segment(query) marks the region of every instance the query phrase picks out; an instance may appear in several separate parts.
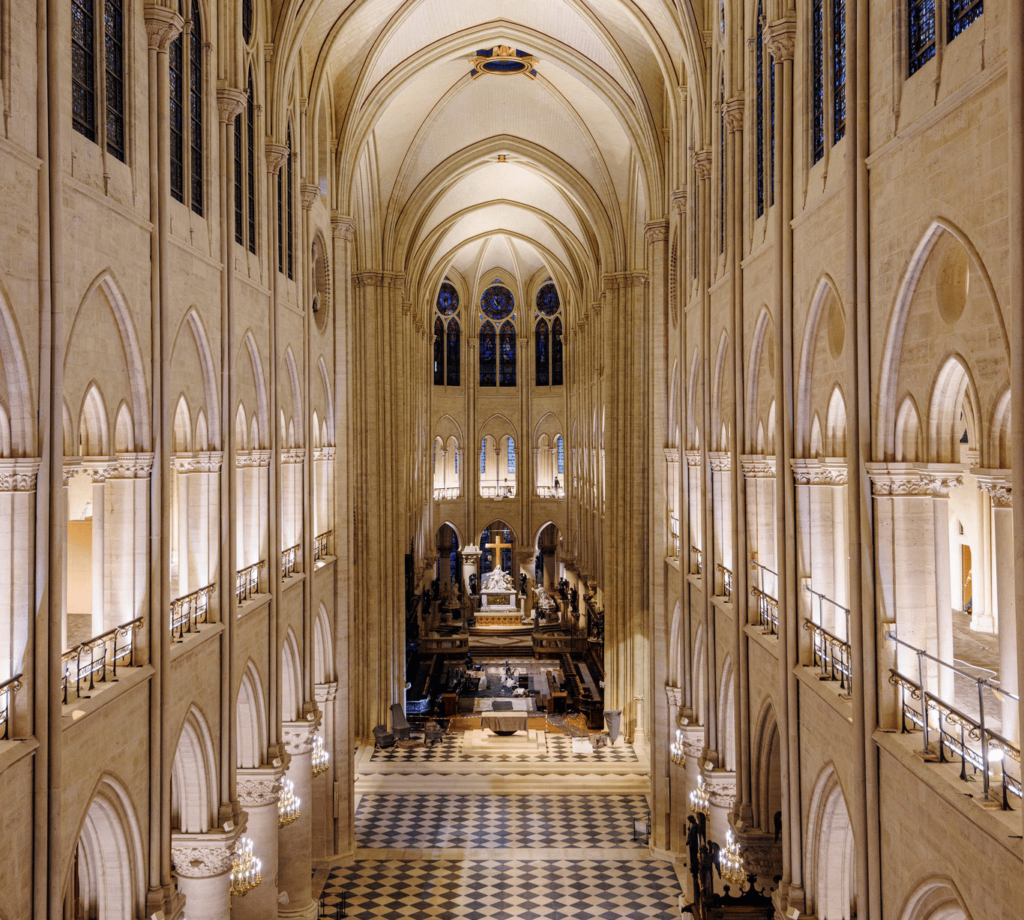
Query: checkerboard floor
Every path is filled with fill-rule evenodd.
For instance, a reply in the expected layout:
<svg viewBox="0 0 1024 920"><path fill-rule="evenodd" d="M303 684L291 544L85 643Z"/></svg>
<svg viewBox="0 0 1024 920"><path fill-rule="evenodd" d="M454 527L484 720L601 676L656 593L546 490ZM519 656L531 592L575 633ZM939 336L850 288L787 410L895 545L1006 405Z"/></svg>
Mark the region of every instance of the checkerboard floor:
<svg viewBox="0 0 1024 920"><path fill-rule="evenodd" d="M327 917L341 917L342 893L345 892L346 917L385 920L585 920L617 920L624 918L667 920L678 917L679 884L671 863L651 861L573 860L531 861L506 860L464 861L367 861L333 869L323 895Z"/></svg>
<svg viewBox="0 0 1024 920"><path fill-rule="evenodd" d="M356 842L361 848L383 850L410 849L555 849L575 848L602 849L625 848L646 850L646 843L633 840L633 820L648 818L648 807L644 795L511 795L369 794L361 796L356 813Z"/></svg>
<svg viewBox="0 0 1024 920"><path fill-rule="evenodd" d="M464 738L463 733L447 734L442 741L428 746L405 747L400 745L387 749L374 749L370 763L568 763L593 764L638 763L638 758L632 746L627 744L620 746L602 748L592 753L573 753L571 736L559 734L546 734L547 754L466 754L462 751Z"/></svg>

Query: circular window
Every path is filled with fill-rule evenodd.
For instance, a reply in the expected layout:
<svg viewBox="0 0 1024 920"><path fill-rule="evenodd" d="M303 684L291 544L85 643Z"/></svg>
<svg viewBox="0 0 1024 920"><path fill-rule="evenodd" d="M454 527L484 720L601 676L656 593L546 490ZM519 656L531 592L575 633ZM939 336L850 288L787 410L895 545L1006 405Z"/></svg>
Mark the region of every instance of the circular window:
<svg viewBox="0 0 1024 920"><path fill-rule="evenodd" d="M459 298L456 288L451 284L446 282L441 285L437 300L437 309L442 315L449 316L455 313L459 307Z"/></svg>
<svg viewBox="0 0 1024 920"><path fill-rule="evenodd" d="M481 299L481 311L489 318L493 320L501 320L511 315L515 307L514 297L508 289L502 286L492 286L485 291Z"/></svg>
<svg viewBox="0 0 1024 920"><path fill-rule="evenodd" d="M543 286L538 293L536 302L537 310L542 314L546 316L552 316L559 312L560 306L560 301L556 287L552 282Z"/></svg>

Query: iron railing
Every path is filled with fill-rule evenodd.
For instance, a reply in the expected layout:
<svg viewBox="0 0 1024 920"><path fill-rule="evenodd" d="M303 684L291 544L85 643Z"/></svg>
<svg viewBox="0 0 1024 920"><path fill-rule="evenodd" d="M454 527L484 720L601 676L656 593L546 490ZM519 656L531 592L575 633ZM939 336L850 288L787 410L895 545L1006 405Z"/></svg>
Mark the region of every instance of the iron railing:
<svg viewBox="0 0 1024 920"><path fill-rule="evenodd" d="M181 641L185 633L190 633L197 630L200 623L208 622L207 616L210 596L215 592L215 585L211 584L172 601L170 605L170 630L173 638Z"/></svg>
<svg viewBox="0 0 1024 920"><path fill-rule="evenodd" d="M889 632L886 637L914 652L918 658L917 681L891 667L889 683L900 689L901 732L906 733L919 728L923 736L923 754L934 757L931 747L933 735L938 734L937 752L940 763L950 762L947 753L960 759L960 780L967 782L981 771L984 799L990 796L993 764L1000 764L1000 796L1002 809L1009 809L1009 795L1022 799L1022 786L1020 774L1021 749L1001 734L990 730L985 723L985 690L1019 703L1019 697L1002 688L997 689L990 678L978 678L961 669L899 639L894 632ZM977 683L979 715L975 718L928 690L925 681L925 658ZM1007 760L1016 763L1017 776L1012 775L1007 768ZM931 723L930 712L935 714L935 727ZM967 771L968 762L973 770L969 778Z"/></svg>
<svg viewBox="0 0 1024 920"><path fill-rule="evenodd" d="M759 624L765 635L777 636L779 623L778 606L778 601L755 586L751 591L751 595L755 598L757 603Z"/></svg>
<svg viewBox="0 0 1024 920"><path fill-rule="evenodd" d="M61 661L62 667L62 692L64 705L68 704L69 690L73 681L76 698L88 698L83 692L83 683L88 680L87 692L93 692L95 684L117 679L117 665L133 667L134 633L142 627L144 620L140 617L88 640L63 653Z"/></svg>
<svg viewBox="0 0 1024 920"><path fill-rule="evenodd" d="M670 533L673 545L673 557L678 558L680 554L680 522L678 517L670 514L669 517Z"/></svg>
<svg viewBox="0 0 1024 920"><path fill-rule="evenodd" d="M690 551L691 559L691 574L695 574L699 575L703 573L703 554L701 549L695 546L691 545Z"/></svg>
<svg viewBox="0 0 1024 920"><path fill-rule="evenodd" d="M843 695L852 696L853 681L852 666L852 648L849 641L850 631L850 610L807 585L806 589L813 597L811 616L803 623L803 628L812 633L813 662L815 666L820 668L821 675L831 680L839 680ZM846 640L840 637L822 625L825 604L831 605L838 614L842 614L845 625ZM814 604L815 600L817 609L815 613Z"/></svg>
<svg viewBox="0 0 1024 920"><path fill-rule="evenodd" d="M264 560L237 571L236 582L236 597L238 605L244 603L259 593L259 573L267 566Z"/></svg>
<svg viewBox="0 0 1024 920"><path fill-rule="evenodd" d="M22 674L18 674L0 684L0 740L8 740L10 736L9 728L10 724L10 714L14 696L22 687Z"/></svg>
<svg viewBox="0 0 1024 920"><path fill-rule="evenodd" d="M315 537L314 542L314 562L318 561L330 555L329 546L329 542L333 535L333 531L329 531Z"/></svg>
<svg viewBox="0 0 1024 920"><path fill-rule="evenodd" d="M301 544L297 544L282 551L281 563L282 573L282 578L288 578L295 575L297 558L301 549Z"/></svg>
<svg viewBox="0 0 1024 920"><path fill-rule="evenodd" d="M722 576L723 596L727 598L731 599L732 595L732 570L719 563L716 563L716 569Z"/></svg>

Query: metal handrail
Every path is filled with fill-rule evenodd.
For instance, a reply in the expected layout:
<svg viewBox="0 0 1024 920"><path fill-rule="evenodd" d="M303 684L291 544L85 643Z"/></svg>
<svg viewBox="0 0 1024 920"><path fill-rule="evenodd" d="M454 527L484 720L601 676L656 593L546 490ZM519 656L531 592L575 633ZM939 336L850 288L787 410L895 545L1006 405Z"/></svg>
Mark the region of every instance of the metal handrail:
<svg viewBox="0 0 1024 920"><path fill-rule="evenodd" d="M261 561L237 571L236 580L236 599L238 604L243 603L258 594L259 578L259 572L265 568L267 562Z"/></svg>
<svg viewBox="0 0 1024 920"><path fill-rule="evenodd" d="M288 578L295 574L296 562L302 544L298 544L282 551L281 565L283 578Z"/></svg>
<svg viewBox="0 0 1024 920"><path fill-rule="evenodd" d="M314 562L315 562L330 555L329 550L329 541L333 536L333 531L329 531L315 537L314 542Z"/></svg>
<svg viewBox="0 0 1024 920"><path fill-rule="evenodd" d="M756 587L777 602L778 588L778 573L767 566L757 562L756 557L752 554L749 561L751 569L757 571ZM771 576L774 580L774 592L770 591L765 576Z"/></svg>
<svg viewBox="0 0 1024 920"><path fill-rule="evenodd" d="M61 659L62 669L62 702L67 705L71 666L75 664L75 695L83 699L82 683L88 677L88 691L93 691L96 683L107 682L108 664L112 675L111 680L117 680L117 664L127 658L127 667L133 667L134 632L142 628L144 618L140 617L120 626L115 627L64 652ZM128 638L124 645L119 645L118 639Z"/></svg>
<svg viewBox="0 0 1024 920"><path fill-rule="evenodd" d="M757 600L759 623L764 633L777 636L779 620L778 611L778 601L757 587L751 587L751 595Z"/></svg>
<svg viewBox="0 0 1024 920"><path fill-rule="evenodd" d="M172 601L170 605L170 629L172 636L181 641L186 632L191 633L199 624L208 622L207 618L210 596L215 592L215 585L211 584Z"/></svg>
<svg viewBox="0 0 1024 920"><path fill-rule="evenodd" d="M14 696L22 687L22 674L18 674L0 684L0 725L2 729L0 733L0 740L9 740L10 711Z"/></svg>
<svg viewBox="0 0 1024 920"><path fill-rule="evenodd" d="M703 553L701 549L691 544L690 552L691 554L691 559L695 559L696 563L696 570L694 573L691 569L691 574L703 574Z"/></svg>
<svg viewBox="0 0 1024 920"><path fill-rule="evenodd" d="M805 589L817 602L817 620L814 620L814 608L802 627L812 633L812 646L815 666L820 666L822 675L832 680L839 680L841 688L846 695L852 696L853 677L852 672L852 647L849 640L850 634L850 609L805 585ZM820 625L823 618L823 606L826 602L845 616L845 640Z"/></svg>
<svg viewBox="0 0 1024 920"><path fill-rule="evenodd" d="M716 563L716 570L722 574L723 578L723 595L727 598L732 598L732 570L726 567L720 563Z"/></svg>

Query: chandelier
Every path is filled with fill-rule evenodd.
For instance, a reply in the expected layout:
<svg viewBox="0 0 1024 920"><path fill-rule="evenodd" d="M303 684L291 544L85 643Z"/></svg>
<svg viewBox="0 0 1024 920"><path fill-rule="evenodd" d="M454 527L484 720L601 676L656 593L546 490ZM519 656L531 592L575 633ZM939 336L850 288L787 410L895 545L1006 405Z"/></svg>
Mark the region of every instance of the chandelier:
<svg viewBox="0 0 1024 920"><path fill-rule="evenodd" d="M672 763L677 766L685 766L686 761L684 753L682 731L677 729L675 735L675 739L670 746L670 758Z"/></svg>
<svg viewBox="0 0 1024 920"><path fill-rule="evenodd" d="M699 785L691 792L689 797L691 813L700 814L708 815L710 812L710 798L707 790L705 786L703 775L698 775L697 781Z"/></svg>
<svg viewBox="0 0 1024 920"><path fill-rule="evenodd" d="M285 827L295 822L301 815L300 806L301 802L294 792L294 783L287 779L283 781L278 803L279 817L279 827Z"/></svg>
<svg viewBox="0 0 1024 920"><path fill-rule="evenodd" d="M726 845L720 853L721 876L724 881L742 884L747 877L744 867L740 844L735 839L733 833L729 829L726 839Z"/></svg>
<svg viewBox="0 0 1024 920"><path fill-rule="evenodd" d="M262 882L262 864L260 859L253 856L253 841L245 836L237 840L230 876L230 895L238 897L244 896Z"/></svg>
<svg viewBox="0 0 1024 920"><path fill-rule="evenodd" d="M318 733L314 735L312 750L312 774L314 778L321 775L329 769L329 755L325 748L323 737Z"/></svg>

